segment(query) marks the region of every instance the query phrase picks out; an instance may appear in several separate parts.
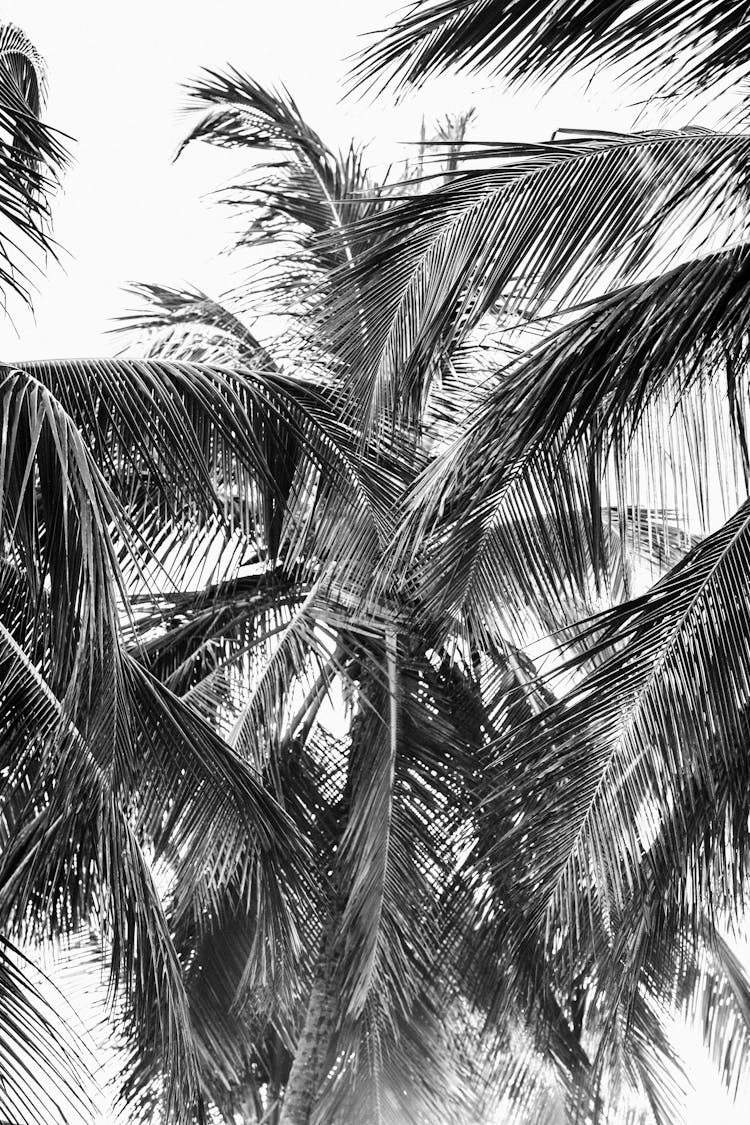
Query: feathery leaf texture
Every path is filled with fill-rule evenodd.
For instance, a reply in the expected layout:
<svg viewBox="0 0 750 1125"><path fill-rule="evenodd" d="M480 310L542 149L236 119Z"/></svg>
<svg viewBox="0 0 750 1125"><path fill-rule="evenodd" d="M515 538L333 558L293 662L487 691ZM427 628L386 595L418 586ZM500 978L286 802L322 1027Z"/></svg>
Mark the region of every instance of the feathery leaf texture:
<svg viewBox="0 0 750 1125"><path fill-rule="evenodd" d="M678 1121L684 1080L666 1028L677 1008L697 1019L730 1090L749 1072L750 985L721 927L738 921L748 891L750 463L748 448L748 135L695 128L632 135L562 132L550 143L464 145L464 122L449 130L439 173L376 184L357 146L336 154L306 122L292 99L235 71L205 73L188 89L193 125L187 139L242 150L259 163L225 197L242 223L236 248L259 259L262 271L217 300L197 288L136 285L140 305L120 325L139 334L147 356L0 365L0 925L6 942L72 937L93 926L127 1053L122 1097L135 1121L329 1121L334 1125L467 1125L497 1116L523 1122ZM745 25L736 5L592 4L439 1L417 5L362 65L371 74L416 47L404 80L418 81L446 65L492 65L512 77L556 76L566 64L609 60L648 75L677 31L673 89L743 74ZM0 34L0 122L11 139L0 152L0 206L19 234L45 248L47 198L63 154L40 120L39 62L19 32ZM25 1087L25 1049L39 1043L50 1078L75 1093L76 1077L8 944L0 948L0 1053L10 1076L0 1094L28 1117L46 1096ZM0 284L22 285L3 243Z"/></svg>
<svg viewBox="0 0 750 1125"><path fill-rule="evenodd" d="M591 64L611 64L630 79L657 77L664 93L691 95L744 80L750 67L750 34L747 27L747 10L743 0L700 0L694 3L670 3L666 0L596 0L583 6L575 0L416 0L405 14L362 53L352 72L358 82L396 83L397 88L422 81L450 67L471 72L482 69L517 82L535 80L552 83L571 68Z"/></svg>
<svg viewBox="0 0 750 1125"><path fill-rule="evenodd" d="M31 303L29 269L35 252L54 254L54 244L51 238L49 200L68 161L68 156L60 135L41 120L46 85L44 64L34 46L20 29L5 22L0 28L0 282L3 306L7 309L8 292L15 293L27 303Z"/></svg>
<svg viewBox="0 0 750 1125"><path fill-rule="evenodd" d="M363 249L339 276L339 288L330 304L328 331L351 372L349 393L354 416L367 433L391 419L414 419L444 355L450 355L493 307L521 324L602 291L601 287L654 271L675 255L675 246L703 252L727 237L742 239L745 229L747 136L691 128L678 132L582 135L541 144L501 144L462 154L456 172L430 192L404 200L354 226ZM350 332L363 315L364 332Z"/></svg>

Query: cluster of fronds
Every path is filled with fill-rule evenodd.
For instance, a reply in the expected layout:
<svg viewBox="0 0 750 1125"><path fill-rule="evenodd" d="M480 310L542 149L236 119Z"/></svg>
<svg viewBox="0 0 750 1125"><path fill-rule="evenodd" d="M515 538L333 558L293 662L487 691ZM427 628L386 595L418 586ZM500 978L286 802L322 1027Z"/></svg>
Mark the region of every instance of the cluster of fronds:
<svg viewBox="0 0 750 1125"><path fill-rule="evenodd" d="M750 1060L750 982L721 930L742 917L749 855L750 526L747 418L750 268L746 133L692 128L625 135L569 133L547 143L465 146L459 120L433 173L378 185L358 149L333 153L290 100L233 71L205 74L189 91L198 119L187 138L266 155L226 200L243 224L237 247L264 265L238 292L215 300L199 290L137 285L144 308L124 318L148 358L9 364L0 369L0 775L0 922L12 938L66 937L95 924L128 1052L122 1092L132 1119L291 1122L306 1082L308 1119L345 1125L484 1125L491 1121L678 1120L685 1078L668 1036L674 1011L695 1012L730 1089L743 1080ZM431 0L421 3L364 57L357 74L420 81L445 65L490 66L510 77L556 76L566 65L606 59L646 77L656 69L673 93L741 78L748 64L744 4L599 3L579 17L580 4ZM10 31L2 97L17 151L0 153L0 191L20 193L21 232L45 246L43 189L63 158L39 116L36 56ZM4 954L0 1054L13 1060L1 1096L28 1113L17 1041L45 1045L48 1066L75 1086L20 964ZM671 71L661 52L675 34L688 63ZM279 333L261 332L252 315L272 313ZM8 255L5 284L20 286Z"/></svg>

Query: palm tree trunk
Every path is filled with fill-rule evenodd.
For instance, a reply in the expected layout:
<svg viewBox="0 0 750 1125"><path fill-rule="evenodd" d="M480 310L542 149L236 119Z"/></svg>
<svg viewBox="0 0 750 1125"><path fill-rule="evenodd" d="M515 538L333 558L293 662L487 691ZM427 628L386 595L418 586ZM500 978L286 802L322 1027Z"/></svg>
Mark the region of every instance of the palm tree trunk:
<svg viewBox="0 0 750 1125"><path fill-rule="evenodd" d="M325 1075L325 1066L336 1028L340 1002L340 983L337 971L337 937L347 895L338 884L338 871L333 878L335 889L321 936L319 951L304 1024L286 1086L278 1125L310 1125L320 1087ZM363 733L363 714L361 710L353 717L350 728L351 744L345 791L342 801L343 810L348 810L351 797L352 769L356 769ZM337 838L340 842L348 812L344 811ZM369 683L366 672L362 678L365 685Z"/></svg>
<svg viewBox="0 0 750 1125"><path fill-rule="evenodd" d="M337 1009L336 966L334 951L336 920L333 911L324 928L305 1020L286 1088L279 1125L309 1125L320 1084L324 1075L325 1062L335 1027Z"/></svg>

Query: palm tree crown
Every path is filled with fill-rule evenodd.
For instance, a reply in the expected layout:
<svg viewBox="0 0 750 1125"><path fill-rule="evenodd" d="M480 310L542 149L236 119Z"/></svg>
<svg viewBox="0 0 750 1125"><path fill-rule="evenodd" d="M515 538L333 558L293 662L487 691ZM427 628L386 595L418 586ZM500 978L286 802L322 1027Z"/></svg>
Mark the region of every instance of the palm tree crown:
<svg viewBox="0 0 750 1125"><path fill-rule="evenodd" d="M0 444L0 694L2 989L0 1048L9 1076L2 1094L18 1118L39 1116L17 1048L34 1042L59 1083L75 1090L78 1075L56 1048L46 1013L10 943L94 932L127 1048L122 1093L130 1120L453 1125L495 1121L678 1121L683 1075L667 1031L674 1009L696 1011L728 1086L736 1088L749 1062L750 982L722 930L742 916L748 853L749 527L747 421L747 133L696 127L625 134L561 133L548 143L465 145L462 120L432 142L444 159L378 183L357 146L338 154L306 122L292 99L231 70L204 73L188 92L195 119L186 141L236 147L264 160L225 198L242 222L238 249L262 257L262 269L222 299L153 282L134 287L141 306L122 320L145 357L3 364ZM746 61L744 5L602 3L591 6L431 0L419 4L363 57L355 73L418 82L446 65L489 66L513 80L602 59L661 75L674 93L739 79ZM32 47L12 28L0 42L0 101L12 142L0 155L0 195L19 234L48 249L45 192L65 161L57 137L40 122L40 67ZM665 42L676 34L689 63L668 74ZM9 250L4 286L26 293Z"/></svg>

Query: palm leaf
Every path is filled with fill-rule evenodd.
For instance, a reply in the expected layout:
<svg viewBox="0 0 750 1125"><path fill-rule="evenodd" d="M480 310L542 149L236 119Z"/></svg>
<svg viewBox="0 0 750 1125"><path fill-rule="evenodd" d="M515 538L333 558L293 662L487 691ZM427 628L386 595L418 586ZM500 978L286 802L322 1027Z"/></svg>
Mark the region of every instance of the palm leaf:
<svg viewBox="0 0 750 1125"><path fill-rule="evenodd" d="M687 130L679 133L610 134L578 137L536 145L495 145L470 156L478 166L465 168L463 163L447 184L388 208L356 226L364 250L340 276L339 290L326 312L334 347L351 369L349 392L358 421L368 432L388 418L413 418L439 369L441 358L451 353L497 302L504 315L524 319L559 307L617 279L628 279L647 265L651 273L673 255L676 236L681 247L707 245L723 221L736 238L743 235L746 186L741 157L750 142L746 136ZM353 334L349 327L365 315L366 332Z"/></svg>
<svg viewBox="0 0 750 1125"><path fill-rule="evenodd" d="M274 371L241 370L157 360L102 359L21 364L28 378L41 383L69 413L114 492L131 517L130 531L120 517L117 529L144 566L156 548L169 556L186 522L203 526L213 517L223 521L225 539L236 529L263 555L283 549L289 566L302 557L332 556L348 561L349 572L367 574L391 527L394 501L403 486L404 462L396 455L377 463L359 448L353 429L342 424L319 385ZM163 564L158 563L151 576L163 585Z"/></svg>
<svg viewBox="0 0 750 1125"><path fill-rule="evenodd" d="M263 885L261 852L276 838L275 813L255 819L253 804L267 801L262 786L214 732L121 652L118 595L126 598L111 529L131 530L71 419L48 389L26 372L9 371L4 380L2 528L16 566L7 570L2 635L5 775L8 781L3 810L8 843L3 854L4 910L18 925L63 932L83 922L98 905L111 946L113 984L123 981L145 1044L164 1038L169 1078L166 1093L169 1110L184 1119L201 1101L181 973L164 913L142 850L144 834L159 848L166 837L181 857L175 878L186 908L203 915L229 877L246 893ZM270 972L296 953L296 936L281 901L296 881L276 873L267 887L275 901L266 918L280 961L263 953L259 963ZM25 588L32 605L25 615L18 594ZM270 903L261 890L257 903L260 918Z"/></svg>
<svg viewBox="0 0 750 1125"><path fill-rule="evenodd" d="M701 542L648 594L612 611L591 627L604 630L593 646L617 644L617 650L549 709L503 755L528 814L521 821L535 858L533 876L527 880L531 909L528 926L543 924L564 936L566 957L592 938L591 919L598 911L621 913L643 876L642 864L647 853L649 869L680 870L686 858L685 824L689 824L694 792L705 785L712 792L723 774L735 775L741 764L736 755L742 745L747 669L743 642L748 511L746 505L721 529ZM679 811L666 822L673 830L656 834L647 826L667 817L669 808ZM554 803L543 801L550 784L555 786Z"/></svg>
<svg viewBox="0 0 750 1125"><path fill-rule="evenodd" d="M460 815L461 778L472 766L460 729L454 723L447 694L429 662L408 657L393 632L363 654L361 709L353 721L345 798L347 815L333 873L334 893L343 904L335 940L337 985L341 993L340 1025L329 1052L330 1071L320 1093L321 1105L333 1120L392 1121L459 1121L465 1108L458 1056L444 1028L453 996L448 976L442 989L437 983L444 974L440 890L453 863Z"/></svg>
<svg viewBox="0 0 750 1125"><path fill-rule="evenodd" d="M29 971L32 963L7 941L3 939L0 957L0 1061L2 1076L0 1083L0 1111L6 1119L21 1123L35 1123L42 1119L52 1122L86 1121L91 1109L85 1090L85 1070L79 1060L82 1044L77 1042L60 1015L32 982Z"/></svg>
<svg viewBox="0 0 750 1125"><path fill-rule="evenodd" d="M701 1028L705 1044L729 1093L736 1097L741 1084L747 1077L750 1066L750 982L741 960L723 937L714 931L707 940L699 978L686 1005L689 1017L693 1017Z"/></svg>
<svg viewBox="0 0 750 1125"><path fill-rule="evenodd" d="M142 302L143 308L118 317L115 331L135 333L150 342L149 352L152 357L168 358L164 348L169 347L169 358L197 362L207 362L226 366L257 361L264 369L273 370L275 366L272 358L241 319L225 304L210 297L198 289L180 289L142 283L129 286L127 291ZM177 348L181 354L175 354Z"/></svg>
<svg viewBox="0 0 750 1125"><path fill-rule="evenodd" d="M395 82L398 88L422 81L451 67L471 72L481 69L519 81L540 79L551 83L572 69L588 64L612 64L629 78L657 78L665 92L687 94L723 87L742 80L750 65L750 47L745 22L746 10L740 1L704 0L700 4L676 5L660 0L639 4L631 0L602 0L583 9L573 0L544 0L530 5L520 0L419 0L363 54L352 72L357 81Z"/></svg>
<svg viewBox="0 0 750 1125"><path fill-rule="evenodd" d="M302 116L290 94L267 89L232 68L224 74L207 71L205 77L188 87L191 106L204 112L181 145L181 149L198 139L223 147L269 152L274 158L260 168L248 183L230 190L225 201L241 209L249 222L237 245L262 247L277 244L284 256L277 285L299 296L312 270L326 273L352 256L347 233L348 225L372 209L368 197L371 190L361 153L352 145L347 153L335 154Z"/></svg>
<svg viewBox="0 0 750 1125"><path fill-rule="evenodd" d="M638 450L658 493L651 498L665 509L683 494L664 471L657 427L650 422L664 411L674 419L676 405L686 404L685 433L697 435L694 446L684 439L678 448L685 468L694 472L693 511L705 511L713 474L708 452L725 466L725 449L718 441L718 414L707 416L713 434L701 436L699 424L712 384L721 387L729 402L727 444L740 456L745 433L740 393L747 364L746 296L748 259L745 245L691 262L592 302L574 323L558 331L510 369L470 419L464 431L422 472L406 500L409 519L399 532L396 562L409 559L429 545L424 580L425 597L436 614L446 610L453 616L469 610L479 622L545 597L552 604L566 588L584 589L587 570L601 566L601 494L592 480L606 475L609 457L621 508L641 502L629 485L638 475L624 463L629 449ZM743 499L748 485L740 479L738 493Z"/></svg>
<svg viewBox="0 0 750 1125"><path fill-rule="evenodd" d="M3 292L3 307L7 304L7 291L17 293L26 303L31 304L28 271L34 252L54 253L54 246L49 233L50 220L49 199L68 160L60 135L41 121L45 90L45 69L39 54L22 31L11 23L3 23L0 27L0 129L3 138L0 150L0 286Z"/></svg>
<svg viewBox="0 0 750 1125"><path fill-rule="evenodd" d="M265 801L258 783L213 733L185 708L173 703L134 666L119 683L120 697L104 695L99 683L99 701L82 732L60 729L63 709L9 639L6 653L15 659L2 697L11 714L20 704L24 720L5 733L4 750L18 775L23 760L29 765L29 744L46 747L47 761L25 804L10 818L2 871L4 910L22 928L68 932L87 920L98 900L105 937L111 946L111 977L114 990L122 979L125 998L132 1011L134 1036L144 1052L163 1051L168 1111L185 1121L200 1103L195 1043L191 1041L189 1009L170 931L141 843L144 828L155 842L157 858L165 838L178 859L174 894L178 911L201 920L212 910L229 880L241 897L252 895L263 938L273 934L273 957L259 957L267 973L279 973L283 960L297 956L297 940L286 910L299 889L288 875L275 872L266 888L275 902L266 899L256 842L264 852L276 832L264 813L256 819L245 802ZM139 815L133 816L137 800L133 780L144 794ZM137 685L125 710L128 678ZM78 799L71 809L68 784ZM6 799L6 818L13 807ZM49 795L38 812L45 790ZM115 743L106 757L108 741ZM126 784L134 769L138 776Z"/></svg>

